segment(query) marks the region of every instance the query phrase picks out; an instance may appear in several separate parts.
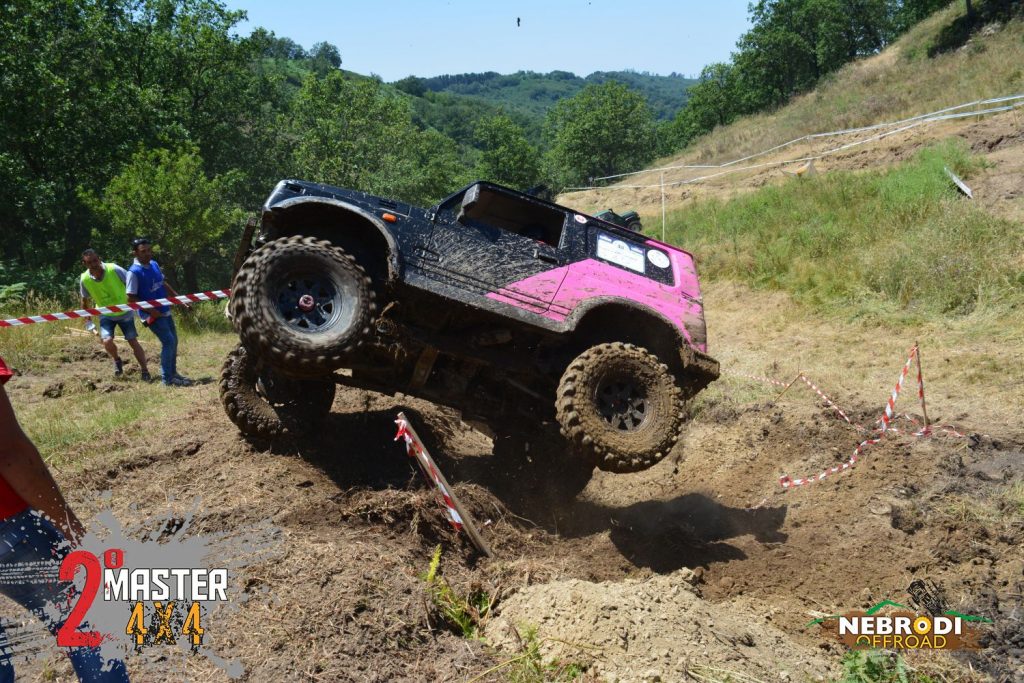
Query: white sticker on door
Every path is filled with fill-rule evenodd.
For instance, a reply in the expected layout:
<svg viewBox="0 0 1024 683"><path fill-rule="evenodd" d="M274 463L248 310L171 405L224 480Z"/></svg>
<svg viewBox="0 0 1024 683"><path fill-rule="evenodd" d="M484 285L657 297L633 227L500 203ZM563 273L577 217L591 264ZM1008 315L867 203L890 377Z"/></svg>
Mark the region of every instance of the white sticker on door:
<svg viewBox="0 0 1024 683"><path fill-rule="evenodd" d="M626 241L604 234L599 233L597 244L597 257L640 273L645 272L645 249L641 246L632 244Z"/></svg>

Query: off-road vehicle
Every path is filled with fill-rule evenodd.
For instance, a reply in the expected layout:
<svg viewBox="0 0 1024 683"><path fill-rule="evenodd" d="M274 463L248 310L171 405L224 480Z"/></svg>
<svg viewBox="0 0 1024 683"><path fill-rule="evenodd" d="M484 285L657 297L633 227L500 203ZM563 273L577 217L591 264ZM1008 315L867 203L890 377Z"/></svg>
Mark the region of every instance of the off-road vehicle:
<svg viewBox="0 0 1024 683"><path fill-rule="evenodd" d="M594 467L617 472L642 471L665 457L679 438L686 416L685 402L719 376L719 363L707 355L703 307L693 258L688 252L563 206L487 182L474 183L427 209L357 191L294 180L281 181L264 204L255 239L247 233L233 285L231 312L241 343L229 356L222 373L221 398L231 419L247 435L272 437L286 430L306 432L330 411L336 383L392 394L400 392L456 409L465 421L490 432L498 449L522 451L529 440L547 452L572 453L569 463L584 484Z"/></svg>
<svg viewBox="0 0 1024 683"><path fill-rule="evenodd" d="M635 232L642 232L642 223L640 218L636 211L629 211L619 214L610 209L595 214L595 217L600 219L628 229Z"/></svg>

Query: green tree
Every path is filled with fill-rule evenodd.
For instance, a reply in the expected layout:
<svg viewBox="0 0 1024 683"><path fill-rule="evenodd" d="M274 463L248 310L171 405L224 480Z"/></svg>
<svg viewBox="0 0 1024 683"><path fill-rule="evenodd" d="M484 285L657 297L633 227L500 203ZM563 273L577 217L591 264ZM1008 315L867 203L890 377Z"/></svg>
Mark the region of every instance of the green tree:
<svg viewBox="0 0 1024 683"><path fill-rule="evenodd" d="M538 151L528 142L522 129L511 118L502 114L478 120L474 133L474 143L482 152L474 173L478 178L504 184L519 189L525 189L537 184L540 177L539 158Z"/></svg>
<svg viewBox="0 0 1024 683"><path fill-rule="evenodd" d="M892 14L894 0L758 0L750 9L751 30L744 34L737 43L738 52L733 55L737 93L742 112L749 113L780 105L795 94L811 89L821 77L837 69L850 60L877 52L894 36Z"/></svg>
<svg viewBox="0 0 1024 683"><path fill-rule="evenodd" d="M259 40L239 39L230 30L245 14L229 11L216 0L16 0L0 5L0 129L0 180L9 191L0 211L0 249L32 267L58 262L58 270L74 269L98 219L80 197L99 193L140 146L151 147L196 144L212 175L274 157L267 145L281 143L257 132L267 129L283 106L283 91L255 73L252 64L259 55ZM266 190L263 178L235 188L236 194Z"/></svg>
<svg viewBox="0 0 1024 683"><path fill-rule="evenodd" d="M323 76L333 70L340 68L342 61L339 49L333 44L326 42L319 42L314 44L309 53L310 63L312 70L319 75Z"/></svg>
<svg viewBox="0 0 1024 683"><path fill-rule="evenodd" d="M711 131L717 126L729 124L737 115L739 108L737 103L735 78L733 67L725 63L715 63L705 67L701 72L698 82L689 88L687 103L677 114L670 127L672 139L678 147L684 146L698 136Z"/></svg>
<svg viewBox="0 0 1024 683"><path fill-rule="evenodd" d="M549 112L545 120L545 134L551 145L547 160L553 178L564 186L579 184L592 177L634 170L641 167L652 159L656 149L655 130L653 118L643 96L614 80L599 84L588 85L572 98L560 100Z"/></svg>
<svg viewBox="0 0 1024 683"><path fill-rule="evenodd" d="M375 79L348 79L337 70L323 78L308 77L297 95L289 124L289 135L294 145L293 160L296 174L309 179L386 195L396 196L412 202L427 203L446 193L459 170L457 152L453 142L435 131L420 132L413 124L409 104Z"/></svg>
<svg viewBox="0 0 1024 683"><path fill-rule="evenodd" d="M162 149L141 151L134 155L130 163L111 180L101 198L89 200L98 211L110 220L111 232L95 235L95 239L114 252L123 250L133 236L146 235L160 245L162 266L173 272L180 268L181 282L190 291L197 291L199 256L216 252L224 236L244 221L246 213L228 200L233 186L240 181L240 172L233 171L211 178L203 170L203 161L195 147L177 151ZM220 258L221 263L227 264L228 259Z"/></svg>

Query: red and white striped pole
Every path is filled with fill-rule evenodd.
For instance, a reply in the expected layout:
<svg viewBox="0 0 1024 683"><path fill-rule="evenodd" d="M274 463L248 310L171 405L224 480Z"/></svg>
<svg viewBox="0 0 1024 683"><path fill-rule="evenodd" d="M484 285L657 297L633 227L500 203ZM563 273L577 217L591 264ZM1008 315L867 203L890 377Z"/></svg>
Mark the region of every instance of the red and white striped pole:
<svg viewBox="0 0 1024 683"><path fill-rule="evenodd" d="M918 386L918 391L924 422L924 427L920 433L923 437L927 435L931 432L929 419L927 414L925 396L923 377L919 347L918 343L915 341L915 349L917 352Z"/></svg>

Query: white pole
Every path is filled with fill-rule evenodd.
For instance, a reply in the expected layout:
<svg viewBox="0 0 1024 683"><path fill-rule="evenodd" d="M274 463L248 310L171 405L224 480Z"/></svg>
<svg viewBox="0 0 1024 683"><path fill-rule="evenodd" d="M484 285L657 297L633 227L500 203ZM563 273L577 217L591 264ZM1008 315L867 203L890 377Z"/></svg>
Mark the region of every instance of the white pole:
<svg viewBox="0 0 1024 683"><path fill-rule="evenodd" d="M664 171L661 174L661 192L662 214L662 241L664 242L666 238L666 204L664 178Z"/></svg>

